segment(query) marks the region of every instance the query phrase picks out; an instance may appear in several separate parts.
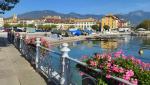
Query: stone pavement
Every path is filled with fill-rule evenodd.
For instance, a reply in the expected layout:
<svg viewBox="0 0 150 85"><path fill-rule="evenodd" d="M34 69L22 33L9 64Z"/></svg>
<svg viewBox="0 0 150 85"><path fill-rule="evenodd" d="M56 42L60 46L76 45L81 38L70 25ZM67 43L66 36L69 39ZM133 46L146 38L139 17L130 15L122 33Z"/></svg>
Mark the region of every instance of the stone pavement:
<svg viewBox="0 0 150 85"><path fill-rule="evenodd" d="M12 45L11 44L7 45L8 42L7 42L6 38L0 36L0 85L47 85L47 84L43 78L38 74L28 62L28 61L23 58L16 48Z"/></svg>

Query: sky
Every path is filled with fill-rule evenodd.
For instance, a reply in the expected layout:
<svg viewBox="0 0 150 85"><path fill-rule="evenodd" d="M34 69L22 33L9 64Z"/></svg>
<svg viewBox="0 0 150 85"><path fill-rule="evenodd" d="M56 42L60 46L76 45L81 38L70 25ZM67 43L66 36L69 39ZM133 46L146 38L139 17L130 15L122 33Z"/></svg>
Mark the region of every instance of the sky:
<svg viewBox="0 0 150 85"><path fill-rule="evenodd" d="M20 1L15 7L15 8L10 11L5 12L4 17L8 17L14 14L19 14L32 11L45 10L51 10L62 13L68 13L73 12L81 14L105 14L109 13L118 14L127 14L129 12L138 10L149 11L150 11L150 0L20 0Z"/></svg>

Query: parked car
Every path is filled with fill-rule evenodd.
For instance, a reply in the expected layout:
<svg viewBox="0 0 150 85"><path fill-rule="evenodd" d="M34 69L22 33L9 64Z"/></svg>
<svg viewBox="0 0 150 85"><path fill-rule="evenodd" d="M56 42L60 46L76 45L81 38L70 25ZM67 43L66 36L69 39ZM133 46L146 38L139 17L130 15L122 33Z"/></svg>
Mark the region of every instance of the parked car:
<svg viewBox="0 0 150 85"><path fill-rule="evenodd" d="M5 28L4 27L3 32L10 32L12 30L9 28Z"/></svg>

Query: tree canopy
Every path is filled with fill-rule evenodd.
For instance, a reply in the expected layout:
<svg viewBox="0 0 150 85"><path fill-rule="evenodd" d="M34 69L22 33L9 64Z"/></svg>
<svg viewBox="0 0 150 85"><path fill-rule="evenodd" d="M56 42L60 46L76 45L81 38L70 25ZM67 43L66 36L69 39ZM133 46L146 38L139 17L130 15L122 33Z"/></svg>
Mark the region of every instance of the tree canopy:
<svg viewBox="0 0 150 85"><path fill-rule="evenodd" d="M8 11L15 7L15 5L21 0L0 0L0 13L3 13L3 15L5 11Z"/></svg>
<svg viewBox="0 0 150 85"><path fill-rule="evenodd" d="M40 25L39 24L38 29L46 30L48 31L53 30L51 29L58 27L55 25Z"/></svg>
<svg viewBox="0 0 150 85"><path fill-rule="evenodd" d="M139 24L136 28L138 29L139 28L143 28L149 30L150 30L150 20L145 20Z"/></svg>
<svg viewBox="0 0 150 85"><path fill-rule="evenodd" d="M93 25L90 27L94 30L99 31L100 29L98 25Z"/></svg>
<svg viewBox="0 0 150 85"><path fill-rule="evenodd" d="M105 30L105 31L110 29L111 28L107 25L103 25L105 26L103 27Z"/></svg>

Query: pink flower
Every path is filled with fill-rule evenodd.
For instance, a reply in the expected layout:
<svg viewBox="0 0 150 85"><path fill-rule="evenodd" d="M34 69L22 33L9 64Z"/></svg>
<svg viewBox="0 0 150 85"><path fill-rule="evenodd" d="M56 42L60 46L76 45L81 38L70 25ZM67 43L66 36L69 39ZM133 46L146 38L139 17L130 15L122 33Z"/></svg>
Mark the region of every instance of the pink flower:
<svg viewBox="0 0 150 85"><path fill-rule="evenodd" d="M35 44L36 37L35 39L35 37L31 37L30 40L31 40L31 44Z"/></svg>
<svg viewBox="0 0 150 85"><path fill-rule="evenodd" d="M102 54L101 57L102 59L105 58L105 54Z"/></svg>
<svg viewBox="0 0 150 85"><path fill-rule="evenodd" d="M100 70L102 68L104 67L101 65L99 65Z"/></svg>
<svg viewBox="0 0 150 85"><path fill-rule="evenodd" d="M141 64L143 68L146 68L146 63L142 62Z"/></svg>
<svg viewBox="0 0 150 85"><path fill-rule="evenodd" d="M96 54L94 57L97 59L100 59L101 57L101 55L100 54Z"/></svg>
<svg viewBox="0 0 150 85"><path fill-rule="evenodd" d="M135 60L137 64L141 64L141 60L139 59L135 59Z"/></svg>
<svg viewBox="0 0 150 85"><path fill-rule="evenodd" d="M83 72L79 72L82 77L84 74Z"/></svg>
<svg viewBox="0 0 150 85"><path fill-rule="evenodd" d="M111 55L107 55L108 62L109 61L111 61Z"/></svg>
<svg viewBox="0 0 150 85"><path fill-rule="evenodd" d="M91 59L90 64L91 66L96 67L97 66L97 62L96 62L92 60Z"/></svg>
<svg viewBox="0 0 150 85"><path fill-rule="evenodd" d="M134 72L131 70L127 70L126 75L127 76L131 77L134 76Z"/></svg>
<svg viewBox="0 0 150 85"><path fill-rule="evenodd" d="M111 78L111 75L110 74L106 74L106 78Z"/></svg>
<svg viewBox="0 0 150 85"><path fill-rule="evenodd" d="M123 51L121 50L119 51L114 53L114 57L117 58L119 58L123 53Z"/></svg>
<svg viewBox="0 0 150 85"><path fill-rule="evenodd" d="M108 69L111 65L111 63L107 63L107 64Z"/></svg>
<svg viewBox="0 0 150 85"><path fill-rule="evenodd" d="M133 85L138 85L138 80L136 79L133 80L132 78L131 83L133 83Z"/></svg>
<svg viewBox="0 0 150 85"><path fill-rule="evenodd" d="M18 37L21 35L18 33L15 34L17 38Z"/></svg>
<svg viewBox="0 0 150 85"><path fill-rule="evenodd" d="M82 61L88 58L89 57L85 55L81 57L80 61Z"/></svg>
<svg viewBox="0 0 150 85"><path fill-rule="evenodd" d="M123 59L127 59L127 55L126 57L123 53L122 56Z"/></svg>
<svg viewBox="0 0 150 85"><path fill-rule="evenodd" d="M119 68L119 72L122 73L124 72L124 70L121 66L121 68Z"/></svg>
<svg viewBox="0 0 150 85"><path fill-rule="evenodd" d="M119 71L118 65L113 65L112 70L116 72L120 72Z"/></svg>
<svg viewBox="0 0 150 85"><path fill-rule="evenodd" d="M123 79L128 80L130 80L130 76L124 75L123 74Z"/></svg>
<svg viewBox="0 0 150 85"><path fill-rule="evenodd" d="M135 60L136 59L132 56L128 56L130 57L128 58L134 62Z"/></svg>
<svg viewBox="0 0 150 85"><path fill-rule="evenodd" d="M81 57L84 59L87 59L89 57L85 55L86 56Z"/></svg>

